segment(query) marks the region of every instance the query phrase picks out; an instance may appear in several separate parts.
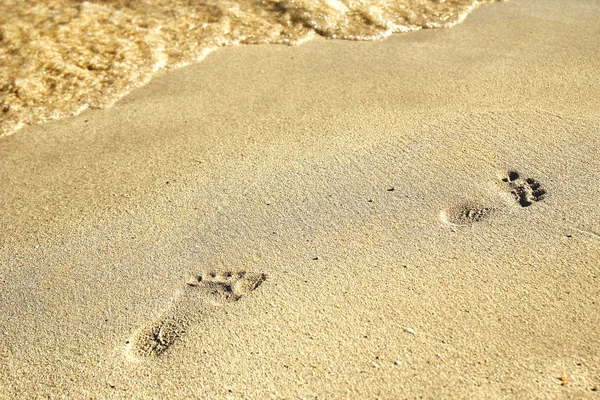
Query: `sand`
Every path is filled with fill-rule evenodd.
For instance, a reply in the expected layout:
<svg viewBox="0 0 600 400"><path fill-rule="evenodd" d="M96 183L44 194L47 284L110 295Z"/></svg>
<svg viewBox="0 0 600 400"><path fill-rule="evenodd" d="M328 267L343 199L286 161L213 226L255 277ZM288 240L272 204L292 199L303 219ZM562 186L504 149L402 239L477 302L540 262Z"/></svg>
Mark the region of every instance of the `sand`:
<svg viewBox="0 0 600 400"><path fill-rule="evenodd" d="M599 24L600 8L596 1L516 0L481 8L456 28L416 32L377 42L315 40L301 46L249 46L220 50L200 63L161 76L108 109L85 111L80 116L23 130L0 141L0 311L2 318L0 349L0 398L350 398L354 399L527 398L598 398L600 394L600 203Z"/></svg>

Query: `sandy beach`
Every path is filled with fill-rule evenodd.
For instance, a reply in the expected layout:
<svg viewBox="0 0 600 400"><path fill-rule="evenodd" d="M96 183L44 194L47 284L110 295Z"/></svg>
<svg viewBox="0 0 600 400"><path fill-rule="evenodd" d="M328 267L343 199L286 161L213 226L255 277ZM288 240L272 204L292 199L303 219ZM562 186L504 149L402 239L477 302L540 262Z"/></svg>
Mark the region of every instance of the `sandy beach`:
<svg viewBox="0 0 600 400"><path fill-rule="evenodd" d="M594 399L600 397L600 28L598 1L513 0L481 7L455 28L414 32L374 42L315 39L299 46L253 45L218 50L199 63L161 75L105 110L88 110L75 117L26 128L0 140L0 338L0 398L385 399Z"/></svg>

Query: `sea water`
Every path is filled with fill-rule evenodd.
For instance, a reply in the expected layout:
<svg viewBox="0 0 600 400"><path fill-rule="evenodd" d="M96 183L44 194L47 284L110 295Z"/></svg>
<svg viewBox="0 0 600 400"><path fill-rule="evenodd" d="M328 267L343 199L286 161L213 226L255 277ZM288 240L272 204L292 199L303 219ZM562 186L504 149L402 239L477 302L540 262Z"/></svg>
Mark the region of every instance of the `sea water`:
<svg viewBox="0 0 600 400"><path fill-rule="evenodd" d="M476 7L494 0L171 0L0 0L0 136L11 134L23 126L76 114L87 108L101 108L109 106L133 89L147 83L157 71L175 68L200 60L214 49L227 45L268 43L293 45L304 42L317 35L332 39L375 40L400 32L408 32L426 28L449 28L460 22Z"/></svg>

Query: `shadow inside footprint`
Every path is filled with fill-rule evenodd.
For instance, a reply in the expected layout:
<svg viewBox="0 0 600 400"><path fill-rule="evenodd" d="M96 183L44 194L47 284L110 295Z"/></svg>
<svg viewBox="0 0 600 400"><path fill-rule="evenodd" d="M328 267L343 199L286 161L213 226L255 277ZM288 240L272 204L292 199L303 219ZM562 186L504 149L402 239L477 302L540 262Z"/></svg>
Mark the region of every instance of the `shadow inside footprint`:
<svg viewBox="0 0 600 400"><path fill-rule="evenodd" d="M441 212L440 215L440 219L445 223L455 225L469 225L482 220L488 216L493 211L492 207L483 206L475 203L465 203L458 206L450 208Z"/></svg>
<svg viewBox="0 0 600 400"><path fill-rule="evenodd" d="M239 300L245 295L259 287L266 279L266 275L261 273L249 273L244 272L209 273L192 278L188 283L183 293L172 307L165 311L161 317L150 325L139 330L127 343L127 349L128 355L134 358L141 357L159 356L165 352L185 333L189 326L199 322L203 310L217 303L225 304Z"/></svg>
<svg viewBox="0 0 600 400"><path fill-rule="evenodd" d="M506 177L502 178L502 182L507 182L515 199L522 207L527 207L538 201L543 200L546 194L546 191L538 181L532 178L523 179L517 171L509 171Z"/></svg>
<svg viewBox="0 0 600 400"><path fill-rule="evenodd" d="M257 288L266 278L265 274L249 274L245 272L232 273L231 271L223 274L211 273L193 278L187 284L191 287L201 288L203 287L211 292L214 296L227 301L237 301L244 295Z"/></svg>

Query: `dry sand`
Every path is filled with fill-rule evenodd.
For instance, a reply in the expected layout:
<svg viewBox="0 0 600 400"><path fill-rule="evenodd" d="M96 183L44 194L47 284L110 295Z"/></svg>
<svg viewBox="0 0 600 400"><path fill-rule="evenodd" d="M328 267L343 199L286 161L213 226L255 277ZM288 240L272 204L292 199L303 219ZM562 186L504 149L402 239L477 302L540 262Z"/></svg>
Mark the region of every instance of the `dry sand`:
<svg viewBox="0 0 600 400"><path fill-rule="evenodd" d="M0 140L0 315L0 393L2 398L363 398L598 398L600 394L600 120L598 96L600 92L600 7L597 1L519 0L482 7L456 28L401 35L376 43L317 40L298 47L252 46L218 51L201 63L159 77L110 109L86 112L75 118L28 129Z"/></svg>

